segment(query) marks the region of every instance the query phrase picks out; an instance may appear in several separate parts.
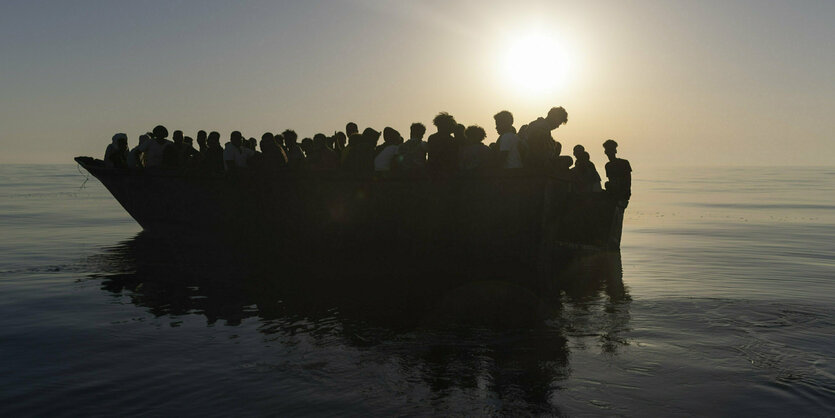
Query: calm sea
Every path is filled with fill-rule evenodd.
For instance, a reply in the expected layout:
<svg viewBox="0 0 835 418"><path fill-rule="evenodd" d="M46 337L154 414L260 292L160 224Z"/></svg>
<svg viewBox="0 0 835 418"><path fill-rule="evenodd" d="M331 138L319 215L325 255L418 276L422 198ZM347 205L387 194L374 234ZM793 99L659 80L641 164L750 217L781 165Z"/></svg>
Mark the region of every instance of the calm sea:
<svg viewBox="0 0 835 418"><path fill-rule="evenodd" d="M73 165L0 165L0 416L162 415L167 416L422 415L835 416L835 168L724 168L636 170L633 199L626 213L621 253L586 256L568 263L559 274L575 286L543 298L553 308L547 316L513 318L513 311L526 311L524 304L478 305L479 296L515 291L511 279L456 288L436 312L419 312L342 293L285 285L305 278L283 278L281 262L247 258L205 242L206 248L181 247L146 236L100 184ZM511 322L472 321L500 307ZM445 304L470 312L463 318L442 311ZM217 257L194 256L215 250Z"/></svg>

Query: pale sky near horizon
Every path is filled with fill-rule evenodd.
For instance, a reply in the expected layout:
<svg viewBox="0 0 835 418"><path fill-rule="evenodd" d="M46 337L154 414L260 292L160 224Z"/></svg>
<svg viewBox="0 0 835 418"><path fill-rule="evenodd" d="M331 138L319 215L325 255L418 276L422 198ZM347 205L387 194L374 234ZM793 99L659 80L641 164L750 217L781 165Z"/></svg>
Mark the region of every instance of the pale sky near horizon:
<svg viewBox="0 0 835 418"><path fill-rule="evenodd" d="M449 111L460 123L482 125L488 132L487 143L495 140L492 115L503 108L515 113L517 128L559 104L567 109L570 122L553 133L568 152L574 144L584 144L598 164L605 160L600 144L608 137L620 142L620 154L636 165L832 165L835 160L835 1L455 1L109 1L7 1L0 2L0 123L1 163L69 162L76 154L100 157L114 132L126 132L133 147L139 135L159 123L193 137L198 129L220 131L225 143L231 130L240 130L248 137L292 127L303 137L343 129L347 120L378 129L391 125L407 137L410 122L422 121L432 133L431 118L439 111ZM538 80L523 70L538 65L554 84L540 90L519 85L519 77ZM550 43L537 54L522 51L531 35L546 35ZM559 56L559 63L542 58Z"/></svg>

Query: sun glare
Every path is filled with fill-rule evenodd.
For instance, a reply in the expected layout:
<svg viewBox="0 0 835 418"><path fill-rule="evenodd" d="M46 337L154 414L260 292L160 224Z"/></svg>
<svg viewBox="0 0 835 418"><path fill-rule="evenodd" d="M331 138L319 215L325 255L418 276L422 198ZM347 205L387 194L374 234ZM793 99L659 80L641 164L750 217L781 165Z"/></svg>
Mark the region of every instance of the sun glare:
<svg viewBox="0 0 835 418"><path fill-rule="evenodd" d="M513 89L528 95L542 95L556 92L566 87L570 81L571 61L566 47L554 36L543 31L519 35L510 40L507 44L507 48L504 58L504 73L502 77L510 82Z"/></svg>

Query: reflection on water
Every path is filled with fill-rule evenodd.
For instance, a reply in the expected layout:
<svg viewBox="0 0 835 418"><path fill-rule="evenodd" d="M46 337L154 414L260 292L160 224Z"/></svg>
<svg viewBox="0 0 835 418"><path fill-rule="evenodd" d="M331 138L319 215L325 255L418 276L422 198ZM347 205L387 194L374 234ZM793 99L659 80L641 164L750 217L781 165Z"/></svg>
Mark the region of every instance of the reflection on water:
<svg viewBox="0 0 835 418"><path fill-rule="evenodd" d="M288 260L265 248L230 250L223 246L176 243L142 234L105 251L96 261L102 273L89 277L100 281L103 289L118 297L124 297L157 317L203 316L208 324L238 325L250 317L262 322L258 329L267 343L293 343L300 334L324 345L335 343L357 348L381 362L394 362L398 375L417 377L430 392L434 402L454 401L456 397L494 399L496 409L559 413L551 398L571 372L566 334L599 333L600 350L613 354L628 342L618 334L628 328L630 298L623 284L619 253L599 253L566 258L555 281L541 288L493 278L462 282L446 277L430 279L418 273L349 271L340 270L338 263L321 264Z"/></svg>

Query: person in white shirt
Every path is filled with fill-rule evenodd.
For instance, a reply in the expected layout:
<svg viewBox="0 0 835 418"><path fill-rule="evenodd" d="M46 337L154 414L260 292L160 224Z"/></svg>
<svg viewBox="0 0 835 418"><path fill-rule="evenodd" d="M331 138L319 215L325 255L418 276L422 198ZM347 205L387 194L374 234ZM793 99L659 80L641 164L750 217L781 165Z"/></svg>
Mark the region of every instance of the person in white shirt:
<svg viewBox="0 0 835 418"><path fill-rule="evenodd" d="M390 171L394 159L397 154L399 146L402 142L402 138L398 131L390 127L386 127L383 132L384 142L384 147L380 153L375 157L374 161L375 171Z"/></svg>
<svg viewBox="0 0 835 418"><path fill-rule="evenodd" d="M238 131L233 131L230 135L230 141L225 144L223 156L225 167L227 171L234 171L238 169L247 167L247 156L242 148L242 142L243 138L241 133Z"/></svg>
<svg viewBox="0 0 835 418"><path fill-rule="evenodd" d="M172 141L167 140L168 132L164 126L158 125L153 130L153 138L146 142L147 148L144 149L140 146L140 151L145 152L146 159L145 164L146 168L158 167L163 166L166 148L173 145Z"/></svg>
<svg viewBox="0 0 835 418"><path fill-rule="evenodd" d="M522 162L520 148L520 140L516 133L516 129L513 126L513 115L508 111L504 110L493 116L496 124L496 132L500 135L497 141L500 155L500 160L502 168L522 168Z"/></svg>

